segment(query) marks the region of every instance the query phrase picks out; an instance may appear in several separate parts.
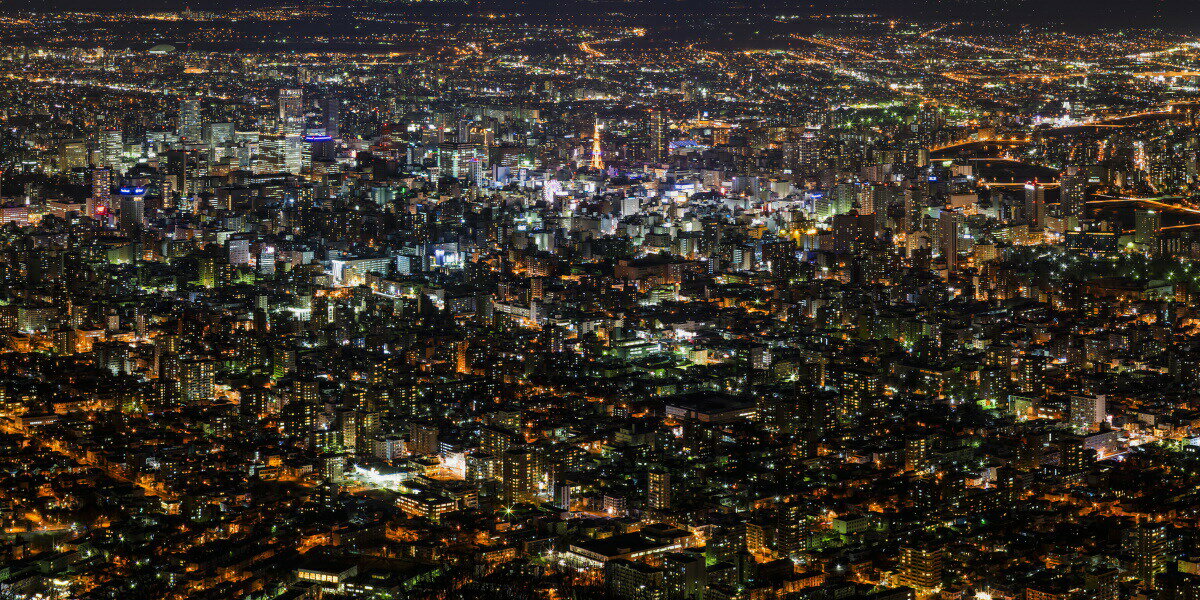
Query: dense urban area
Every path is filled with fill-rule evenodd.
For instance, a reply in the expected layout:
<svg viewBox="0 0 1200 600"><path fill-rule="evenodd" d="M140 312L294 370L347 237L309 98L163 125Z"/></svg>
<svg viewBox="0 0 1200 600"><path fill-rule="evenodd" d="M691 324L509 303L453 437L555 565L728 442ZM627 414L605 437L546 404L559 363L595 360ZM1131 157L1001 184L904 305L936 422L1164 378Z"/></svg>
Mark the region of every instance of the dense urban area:
<svg viewBox="0 0 1200 600"><path fill-rule="evenodd" d="M1200 600L1200 70L1200 38L1165 27L1075 28L1060 25L900 19L870 14L728 11L676 17L611 9L536 15L466 3L423 7L331 2L221 10L0 12L0 598L15 600Z"/></svg>

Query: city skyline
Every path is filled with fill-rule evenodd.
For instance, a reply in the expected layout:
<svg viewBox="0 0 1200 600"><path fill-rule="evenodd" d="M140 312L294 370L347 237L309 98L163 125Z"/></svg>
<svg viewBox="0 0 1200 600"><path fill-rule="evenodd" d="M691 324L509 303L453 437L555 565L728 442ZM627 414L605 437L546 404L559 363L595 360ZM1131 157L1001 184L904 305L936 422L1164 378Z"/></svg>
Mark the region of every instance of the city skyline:
<svg viewBox="0 0 1200 600"><path fill-rule="evenodd" d="M43 600L1196 600L1200 595L1200 44L1186 3L1045 2L569 3L337 2L0 5L0 599Z"/></svg>

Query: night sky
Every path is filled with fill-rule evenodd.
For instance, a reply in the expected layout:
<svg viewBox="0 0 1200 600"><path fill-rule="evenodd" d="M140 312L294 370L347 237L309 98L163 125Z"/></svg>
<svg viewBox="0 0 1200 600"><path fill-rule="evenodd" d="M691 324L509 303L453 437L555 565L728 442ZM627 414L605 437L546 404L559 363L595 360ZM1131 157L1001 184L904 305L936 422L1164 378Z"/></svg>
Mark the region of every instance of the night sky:
<svg viewBox="0 0 1200 600"><path fill-rule="evenodd" d="M1118 26L1128 24L1200 29L1200 0L1147 0L1140 2L1125 0L740 0L636 0L630 2L558 2L547 0L506 0L501 2L474 0L481 8L500 9L518 7L526 11L538 11L578 13L593 10L637 10L667 13L746 11L845 12L869 12L890 16L928 20L960 19L973 21L996 20L1012 23L1061 23L1070 26ZM132 10L143 11L173 9L189 6L196 9L240 8L303 2L260 0L0 0L0 8L44 11L65 10ZM403 9L404 3L378 1L370 3L384 10ZM461 10L461 4L447 4L447 13Z"/></svg>

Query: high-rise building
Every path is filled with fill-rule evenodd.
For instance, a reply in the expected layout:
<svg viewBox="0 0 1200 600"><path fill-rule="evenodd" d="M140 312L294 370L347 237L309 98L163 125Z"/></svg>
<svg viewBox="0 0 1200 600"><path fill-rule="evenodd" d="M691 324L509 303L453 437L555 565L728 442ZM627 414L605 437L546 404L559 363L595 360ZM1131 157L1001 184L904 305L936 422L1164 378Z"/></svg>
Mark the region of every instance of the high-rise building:
<svg viewBox="0 0 1200 600"><path fill-rule="evenodd" d="M180 101L177 133L181 140L191 142L200 141L203 133L203 124L201 114L201 99L197 96L189 94L183 96Z"/></svg>
<svg viewBox="0 0 1200 600"><path fill-rule="evenodd" d="M219 123L209 123L204 125L202 131L202 140L212 148L216 148L234 141L235 132L233 123L225 122Z"/></svg>
<svg viewBox="0 0 1200 600"><path fill-rule="evenodd" d="M1135 211L1135 234L1134 239L1135 243L1145 248L1155 250L1155 246L1162 226L1161 215L1157 210L1142 208Z"/></svg>
<svg viewBox="0 0 1200 600"><path fill-rule="evenodd" d="M669 473L664 470L652 470L647 473L647 504L651 509L660 510L665 510L670 508L671 504L671 477Z"/></svg>
<svg viewBox="0 0 1200 600"><path fill-rule="evenodd" d="M930 455L932 451L930 438L923 436L910 439L905 441L905 471L921 471L927 468L930 463Z"/></svg>
<svg viewBox="0 0 1200 600"><path fill-rule="evenodd" d="M1124 540L1125 551L1134 559L1133 567L1131 575L1140 581L1143 586L1148 589L1154 589L1157 576L1166 570L1167 560L1167 530L1164 525L1156 523L1147 523L1136 526L1125 533Z"/></svg>
<svg viewBox="0 0 1200 600"><path fill-rule="evenodd" d="M1083 575L1084 583L1084 588L1094 600L1115 600L1119 597L1120 587L1120 573L1115 567L1107 566L1094 566L1084 571Z"/></svg>
<svg viewBox="0 0 1200 600"><path fill-rule="evenodd" d="M1017 356L1017 360L1013 375L1013 382L1015 390L1021 394L1036 395L1045 395L1045 386L1046 356L1026 352Z"/></svg>
<svg viewBox="0 0 1200 600"><path fill-rule="evenodd" d="M439 430L432 425L417 423L410 423L408 428L409 438L409 442L408 447L411 452L422 455L431 456L437 454L439 445L438 438Z"/></svg>
<svg viewBox="0 0 1200 600"><path fill-rule="evenodd" d="M301 378L292 381L290 386L285 390L284 405L296 403L313 404L317 404L320 398L319 391L319 385L317 381L313 379L308 379Z"/></svg>
<svg viewBox="0 0 1200 600"><path fill-rule="evenodd" d="M278 107L279 111L278 117L279 131L282 140L281 157L281 168L285 171L291 173L300 173L303 164L304 128L303 90L286 88L279 91Z"/></svg>
<svg viewBox="0 0 1200 600"><path fill-rule="evenodd" d="M687 552L672 552L663 557L664 585L667 600L703 600L707 587L707 566L704 554L699 552L691 551Z"/></svg>
<svg viewBox="0 0 1200 600"><path fill-rule="evenodd" d="M1106 397L1102 395L1077 394L1071 396L1069 408L1069 419L1071 427L1078 433L1088 433L1097 431L1106 418Z"/></svg>
<svg viewBox="0 0 1200 600"><path fill-rule="evenodd" d="M1069 167L1066 173L1062 178L1060 188L1060 211L1064 217L1073 217L1077 219L1083 215L1086 198L1087 175L1078 167Z"/></svg>
<svg viewBox="0 0 1200 600"><path fill-rule="evenodd" d="M885 399L881 375L877 372L868 368L845 367L837 369L834 375L835 384L839 389L841 396L838 414L843 423L854 423L869 426L879 419L885 405Z"/></svg>
<svg viewBox="0 0 1200 600"><path fill-rule="evenodd" d="M662 162L667 154L665 153L666 121L664 111L660 109L655 109L651 111L650 120L650 151L647 156L651 161L658 162Z"/></svg>
<svg viewBox="0 0 1200 600"><path fill-rule="evenodd" d="M605 581L608 598L615 600L667 600L665 581L666 575L663 569L657 568L643 563L620 559L608 561L605 567Z"/></svg>
<svg viewBox="0 0 1200 600"><path fill-rule="evenodd" d="M940 250L949 272L957 271L959 263L960 245L964 220L963 214L956 210L943 210L939 218L939 234L938 238Z"/></svg>
<svg viewBox="0 0 1200 600"><path fill-rule="evenodd" d="M122 229L130 230L142 227L145 223L145 203L144 198L140 195L126 194L122 194L121 198L119 222Z"/></svg>
<svg viewBox="0 0 1200 600"><path fill-rule="evenodd" d="M96 168L92 170L91 187L91 193L87 200L86 211L88 216L104 220L112 211L112 194L113 174L110 168Z"/></svg>
<svg viewBox="0 0 1200 600"><path fill-rule="evenodd" d="M101 131L98 136L96 166L120 171L123 165L124 141L121 129L115 128L109 128Z"/></svg>
<svg viewBox="0 0 1200 600"><path fill-rule="evenodd" d="M1171 569L1164 573L1159 575L1158 580L1161 590L1158 597L1164 600L1200 600L1200 575L1175 569ZM1111 600L1106 596L1096 596L1105 600Z"/></svg>
<svg viewBox="0 0 1200 600"><path fill-rule="evenodd" d="M340 130L341 122L341 100L337 98L326 98L322 103L322 109L323 123L326 135L334 139L338 139L341 134Z"/></svg>
<svg viewBox="0 0 1200 600"><path fill-rule="evenodd" d="M212 361L204 358L189 358L181 361L180 376L180 390L185 404L194 404L209 401L214 397L214 365Z"/></svg>
<svg viewBox="0 0 1200 600"><path fill-rule="evenodd" d="M923 204L923 198L919 189L910 185L903 190L903 203L904 225L907 231L915 231L920 223L921 211L924 209Z"/></svg>
<svg viewBox="0 0 1200 600"><path fill-rule="evenodd" d="M502 457L502 501L509 506L519 503L536 503L538 488L538 464L537 455L528 448L524 447L513 447L505 451Z"/></svg>
<svg viewBox="0 0 1200 600"><path fill-rule="evenodd" d="M1031 232L1040 232L1045 228L1046 220L1046 187L1036 181L1025 186L1025 219Z"/></svg>
<svg viewBox="0 0 1200 600"><path fill-rule="evenodd" d="M250 239L242 237L227 239L228 262L232 265L239 266L245 266L249 265L250 259Z"/></svg>
<svg viewBox="0 0 1200 600"><path fill-rule="evenodd" d="M943 575L943 550L940 546L933 544L918 544L901 547L898 577L899 584L922 590L930 590L941 586Z"/></svg>

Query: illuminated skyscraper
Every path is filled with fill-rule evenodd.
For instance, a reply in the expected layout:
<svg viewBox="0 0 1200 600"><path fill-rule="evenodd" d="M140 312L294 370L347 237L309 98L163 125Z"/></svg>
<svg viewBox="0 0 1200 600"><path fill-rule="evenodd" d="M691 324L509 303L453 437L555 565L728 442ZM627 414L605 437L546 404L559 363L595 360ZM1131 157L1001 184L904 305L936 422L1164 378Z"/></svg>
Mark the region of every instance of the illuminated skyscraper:
<svg viewBox="0 0 1200 600"><path fill-rule="evenodd" d="M665 157L665 133L666 125L664 112L660 109L655 109L651 112L650 127L650 133L651 145L649 155L649 159L655 162L661 162Z"/></svg>
<svg viewBox="0 0 1200 600"><path fill-rule="evenodd" d="M1025 186L1025 219L1028 224L1030 231L1036 232L1040 232L1044 229L1046 221L1046 213L1045 186L1035 181Z"/></svg>
<svg viewBox="0 0 1200 600"><path fill-rule="evenodd" d="M112 170L108 168L97 168L92 170L91 193L87 201L86 211L88 216L95 218L103 218L112 212Z"/></svg>
<svg viewBox="0 0 1200 600"><path fill-rule="evenodd" d="M98 138L98 154L96 162L96 166L105 167L112 169L117 169L121 167L122 156L124 148L123 135L121 130L116 128L111 128L100 131Z"/></svg>
<svg viewBox="0 0 1200 600"><path fill-rule="evenodd" d="M200 97L192 95L186 95L181 98L178 121L178 134L181 139L187 141L197 141L201 139L203 127L200 111L201 107Z"/></svg>
<svg viewBox="0 0 1200 600"><path fill-rule="evenodd" d="M326 135L336 140L340 135L341 111L341 101L337 98L326 98L322 105L323 121Z"/></svg>
<svg viewBox="0 0 1200 600"><path fill-rule="evenodd" d="M303 91L299 89L280 89L278 103L279 113L278 117L279 132L282 138L282 170L291 173L300 173L302 166L304 131Z"/></svg>
<svg viewBox="0 0 1200 600"><path fill-rule="evenodd" d="M948 271L952 272L957 270L960 250L960 244L964 221L962 213L955 210L943 210L939 218L939 245L941 249L941 254L946 263Z"/></svg>

